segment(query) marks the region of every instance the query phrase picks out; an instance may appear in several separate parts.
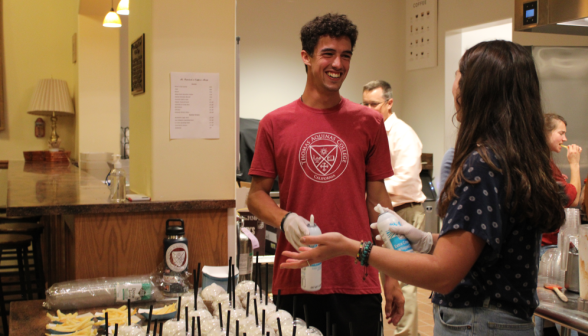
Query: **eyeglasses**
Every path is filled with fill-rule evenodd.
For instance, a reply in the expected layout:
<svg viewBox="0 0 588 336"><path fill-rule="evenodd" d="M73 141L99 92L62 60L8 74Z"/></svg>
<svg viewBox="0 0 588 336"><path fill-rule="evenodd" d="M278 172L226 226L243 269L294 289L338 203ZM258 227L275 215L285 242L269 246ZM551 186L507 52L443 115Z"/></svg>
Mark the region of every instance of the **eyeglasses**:
<svg viewBox="0 0 588 336"><path fill-rule="evenodd" d="M386 103L384 102L362 102L361 105L369 107L374 109L381 105L382 104Z"/></svg>

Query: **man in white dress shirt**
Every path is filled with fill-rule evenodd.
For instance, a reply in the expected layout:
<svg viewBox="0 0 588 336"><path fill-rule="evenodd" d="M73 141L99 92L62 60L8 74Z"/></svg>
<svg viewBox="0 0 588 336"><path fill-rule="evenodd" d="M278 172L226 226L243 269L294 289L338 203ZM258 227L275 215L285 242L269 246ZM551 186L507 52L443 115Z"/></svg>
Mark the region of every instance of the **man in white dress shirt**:
<svg viewBox="0 0 588 336"><path fill-rule="evenodd" d="M425 215L422 204L426 198L422 190L422 183L420 178L421 166L422 143L412 128L396 116L392 110L393 102L391 84L381 80L368 82L363 88L363 104L381 113L385 122L385 128L387 133L394 175L384 180L386 188L392 202L395 211L404 219L418 229L423 230ZM404 316L396 326L395 335L409 335L414 336L418 335L418 308L416 287L401 282L402 291L405 298L405 311ZM388 302L385 309L388 314Z"/></svg>

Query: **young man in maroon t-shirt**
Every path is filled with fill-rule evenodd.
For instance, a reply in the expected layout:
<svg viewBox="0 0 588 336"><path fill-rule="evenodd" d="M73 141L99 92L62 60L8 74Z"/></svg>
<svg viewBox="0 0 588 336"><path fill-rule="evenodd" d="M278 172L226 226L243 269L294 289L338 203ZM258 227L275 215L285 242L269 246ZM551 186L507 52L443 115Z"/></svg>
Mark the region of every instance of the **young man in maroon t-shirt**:
<svg viewBox="0 0 588 336"><path fill-rule="evenodd" d="M278 266L287 259L281 255L284 250L295 251L301 246L300 238L309 233L307 226L311 214L323 233L336 231L359 240L373 240L369 224L377 221L378 215L373 209L376 204L392 208L383 180L393 174L385 129L382 117L379 113L341 97L339 90L348 73L353 50L357 37L357 27L344 15L328 14L308 22L301 30L302 49L301 56L307 71L307 82L301 98L268 114L261 120L257 136L254 156L249 173L253 178L247 202L250 211L268 225L282 228L284 234L280 235L276 252L273 280L273 294L282 293L280 308L293 312L293 297L298 297L296 311L302 316L303 305L307 306L310 325L317 327L325 334L326 328L326 312L330 312L330 322L335 324L339 335L349 335L350 323L356 335L375 335L380 321L381 307L380 285L377 271L370 267L363 267L352 258L340 257L322 263L322 285L320 290L312 293L303 291L300 286L300 270L285 270ZM387 278L384 285L386 301L386 317L395 325L403 314L404 299L396 279ZM280 207L276 206L269 194L276 176L279 176Z"/></svg>

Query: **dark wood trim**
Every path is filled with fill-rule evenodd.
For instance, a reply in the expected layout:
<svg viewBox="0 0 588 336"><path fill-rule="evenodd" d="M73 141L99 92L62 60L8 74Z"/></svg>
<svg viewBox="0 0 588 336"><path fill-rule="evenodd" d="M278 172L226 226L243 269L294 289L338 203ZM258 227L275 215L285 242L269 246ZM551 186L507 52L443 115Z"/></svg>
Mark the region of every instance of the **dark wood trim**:
<svg viewBox="0 0 588 336"><path fill-rule="evenodd" d="M142 202L133 203L129 202L120 204L93 204L85 205L81 204L75 205L51 205L23 207L7 207L7 216L14 217L21 217L45 215L79 214L130 213L150 212L159 211L177 211L200 210L225 210L236 207L236 200L193 200L194 201Z"/></svg>

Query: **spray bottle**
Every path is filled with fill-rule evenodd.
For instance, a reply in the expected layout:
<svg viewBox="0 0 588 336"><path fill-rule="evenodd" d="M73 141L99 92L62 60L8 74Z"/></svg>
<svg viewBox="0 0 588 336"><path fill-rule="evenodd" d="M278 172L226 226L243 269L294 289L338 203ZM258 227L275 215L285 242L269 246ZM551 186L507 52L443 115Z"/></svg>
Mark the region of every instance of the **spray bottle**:
<svg viewBox="0 0 588 336"><path fill-rule="evenodd" d="M377 223L375 224L380 235L383 241L386 248L406 252L413 252L412 248L409 241L403 236L392 233L389 229L390 226L401 226L400 219L394 214L390 212L386 212L383 207L379 204L373 209L380 214Z"/></svg>
<svg viewBox="0 0 588 336"><path fill-rule="evenodd" d="M305 267L301 269L301 288L305 291L313 292L321 289L322 281L322 263L316 263L309 266ZM310 215L310 222L308 226L310 236L317 236L322 234L320 229L314 222L314 215ZM312 248L317 247L317 244L308 246Z"/></svg>

